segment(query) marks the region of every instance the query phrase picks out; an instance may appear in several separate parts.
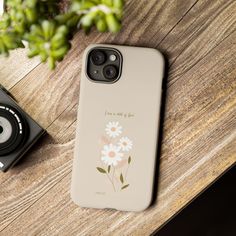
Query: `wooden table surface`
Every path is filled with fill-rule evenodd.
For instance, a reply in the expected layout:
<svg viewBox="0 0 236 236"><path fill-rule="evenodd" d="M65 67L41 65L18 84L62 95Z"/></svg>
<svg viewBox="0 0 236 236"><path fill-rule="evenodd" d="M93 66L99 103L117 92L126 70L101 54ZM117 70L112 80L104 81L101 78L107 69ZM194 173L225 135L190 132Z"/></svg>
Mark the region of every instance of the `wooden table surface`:
<svg viewBox="0 0 236 236"><path fill-rule="evenodd" d="M16 50L9 59L0 58L0 83L10 90L23 108L49 132L22 160L21 163L7 173L0 173L0 236L41 235L149 235L158 229L212 183L236 162L236 0L230 0L127 0L123 29L118 35L101 34L94 31L87 37L81 31L73 41L73 49L53 73L44 65L39 63L38 59L27 60L24 50ZM121 212L109 210L82 209L73 204L69 195L77 110L78 106L81 65L81 56L86 46L94 42L144 46L157 48L165 54L169 62L169 72L166 85L166 107L164 116L162 145L159 168L157 199L153 206L141 213Z"/></svg>

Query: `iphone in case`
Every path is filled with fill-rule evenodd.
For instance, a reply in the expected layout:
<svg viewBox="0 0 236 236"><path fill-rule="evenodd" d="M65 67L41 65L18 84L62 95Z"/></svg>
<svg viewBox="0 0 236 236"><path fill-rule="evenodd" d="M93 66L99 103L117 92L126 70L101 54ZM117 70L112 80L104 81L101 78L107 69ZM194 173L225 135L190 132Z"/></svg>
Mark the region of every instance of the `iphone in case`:
<svg viewBox="0 0 236 236"><path fill-rule="evenodd" d="M82 207L101 208L110 208L125 211L141 211L147 208L152 201L158 138L163 75L164 71L164 60L162 54L155 49L112 45L98 45L89 45L85 51L83 59L77 129L72 178L71 196L74 202ZM108 68L110 64L117 68L115 72ZM91 76L96 77L91 80ZM92 53L98 55L89 55Z"/></svg>

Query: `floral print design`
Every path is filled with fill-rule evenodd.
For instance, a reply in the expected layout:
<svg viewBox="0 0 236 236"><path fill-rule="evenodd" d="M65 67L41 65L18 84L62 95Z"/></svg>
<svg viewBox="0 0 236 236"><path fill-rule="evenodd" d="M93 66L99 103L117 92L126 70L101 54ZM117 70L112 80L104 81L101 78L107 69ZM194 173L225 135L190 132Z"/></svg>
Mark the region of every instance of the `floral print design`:
<svg viewBox="0 0 236 236"><path fill-rule="evenodd" d="M127 137L122 137L119 142L118 144L120 148L121 146L122 151L123 151L127 152L131 150L133 145L132 141Z"/></svg>
<svg viewBox="0 0 236 236"><path fill-rule="evenodd" d="M127 136L119 137L123 132L123 129L119 122L113 121L108 123L105 128L105 135L101 136L101 141L103 145L101 149L101 157L100 155L101 166L97 167L97 171L102 174L106 176L111 184L114 191L121 191L129 187L128 178L128 172L131 162L131 157L130 152L133 147L133 142Z"/></svg>
<svg viewBox="0 0 236 236"><path fill-rule="evenodd" d="M121 148L121 147L113 145L114 144L108 144L110 145L105 145L102 151L102 155L101 159L105 164L109 165L116 166L119 161L121 161L124 154L120 152Z"/></svg>
<svg viewBox="0 0 236 236"><path fill-rule="evenodd" d="M106 125L106 129L105 130L108 136L112 138L118 137L122 132L122 128L119 124L119 122L110 122Z"/></svg>

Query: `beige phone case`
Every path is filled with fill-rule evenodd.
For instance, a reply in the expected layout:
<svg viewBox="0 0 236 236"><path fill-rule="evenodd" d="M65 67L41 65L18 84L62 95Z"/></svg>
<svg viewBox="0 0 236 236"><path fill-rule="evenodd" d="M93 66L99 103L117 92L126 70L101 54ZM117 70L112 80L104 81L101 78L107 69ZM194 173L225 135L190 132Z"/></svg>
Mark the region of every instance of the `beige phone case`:
<svg viewBox="0 0 236 236"><path fill-rule="evenodd" d="M154 49L111 45L91 45L85 50L83 61L77 131L73 169L71 195L74 202L80 206L84 207L101 208L111 208L124 211L140 211L145 209L151 204L155 169L159 124L162 88L162 83L164 68L164 59L160 52ZM88 52L95 47L105 47L117 49L121 53L123 58L122 73L120 79L116 82L111 84L94 82L88 79L86 72L86 62Z"/></svg>

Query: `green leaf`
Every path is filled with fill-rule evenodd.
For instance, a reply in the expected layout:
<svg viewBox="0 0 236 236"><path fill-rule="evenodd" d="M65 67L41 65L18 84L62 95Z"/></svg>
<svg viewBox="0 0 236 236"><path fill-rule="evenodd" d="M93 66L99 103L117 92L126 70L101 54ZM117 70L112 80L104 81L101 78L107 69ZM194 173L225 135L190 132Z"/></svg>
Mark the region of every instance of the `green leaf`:
<svg viewBox="0 0 236 236"><path fill-rule="evenodd" d="M48 62L50 70L51 69L55 69L56 64L54 58L53 57L49 57Z"/></svg>
<svg viewBox="0 0 236 236"><path fill-rule="evenodd" d="M128 184L124 185L121 189L122 190L130 186L128 185L130 184Z"/></svg>
<svg viewBox="0 0 236 236"><path fill-rule="evenodd" d="M131 162L131 156L129 156L128 160L128 164L132 163Z"/></svg>
<svg viewBox="0 0 236 236"><path fill-rule="evenodd" d="M67 0L61 2L71 3L67 10L64 4L58 4L62 1L50 0L5 0L6 11L2 16L0 22L0 54L8 55L10 50L20 47L25 47L22 43L23 39L28 42L29 48L29 57L40 56L43 62L48 62L50 68L54 69L58 62L61 61L68 52L70 48L70 41L76 33L78 28L83 28L86 34L89 33L90 29L94 26L101 32L109 31L114 33L119 31L121 27L121 22L125 0ZM106 173L108 173L108 167L105 167ZM112 165L110 168L110 173L112 170Z"/></svg>
<svg viewBox="0 0 236 236"><path fill-rule="evenodd" d="M97 167L97 170L101 173L107 173L106 170L102 169L104 168Z"/></svg>
<svg viewBox="0 0 236 236"><path fill-rule="evenodd" d="M109 164L108 169L108 173L110 173L111 167Z"/></svg>
<svg viewBox="0 0 236 236"><path fill-rule="evenodd" d="M122 9L124 5L124 1L122 0L113 0L113 7L120 9Z"/></svg>
<svg viewBox="0 0 236 236"><path fill-rule="evenodd" d="M51 52L51 56L55 59L58 60L61 58L63 58L66 53L69 49L70 46L68 45L66 45L56 50Z"/></svg>
<svg viewBox="0 0 236 236"><path fill-rule="evenodd" d="M97 19L96 26L99 32L103 32L107 31L107 25L105 19L102 19L102 18L98 20Z"/></svg>
<svg viewBox="0 0 236 236"><path fill-rule="evenodd" d="M120 180L122 184L124 183L124 179L122 173L120 175Z"/></svg>
<svg viewBox="0 0 236 236"><path fill-rule="evenodd" d="M102 4L104 4L111 7L113 4L113 0L102 0Z"/></svg>
<svg viewBox="0 0 236 236"><path fill-rule="evenodd" d="M110 32L114 33L118 33L116 32L120 31L121 25L119 21L114 14L110 13L106 15L106 22L110 31Z"/></svg>
<svg viewBox="0 0 236 236"><path fill-rule="evenodd" d="M53 35L54 35L55 31L55 26L54 22L46 20L45 19L42 23L42 27L44 35L46 41L50 40Z"/></svg>

